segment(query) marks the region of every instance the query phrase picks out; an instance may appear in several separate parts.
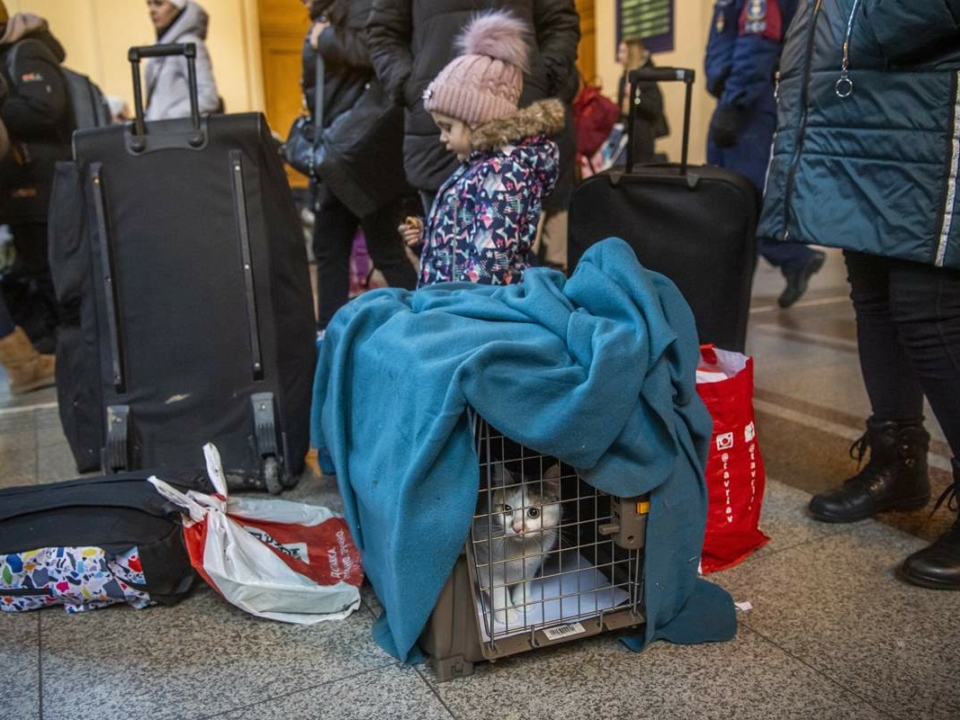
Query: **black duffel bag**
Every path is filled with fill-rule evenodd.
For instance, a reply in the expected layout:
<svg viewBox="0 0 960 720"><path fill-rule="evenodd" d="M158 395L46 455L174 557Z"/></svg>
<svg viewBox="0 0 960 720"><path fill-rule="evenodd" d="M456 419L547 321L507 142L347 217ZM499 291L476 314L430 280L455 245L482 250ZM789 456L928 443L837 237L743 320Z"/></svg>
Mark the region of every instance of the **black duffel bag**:
<svg viewBox="0 0 960 720"><path fill-rule="evenodd" d="M138 608L156 604L175 605L191 590L197 578L183 543L180 511L147 482L148 470L0 490L0 610L14 612L61 604L71 613L124 602ZM182 490L209 490L209 482L200 471L164 472L163 479Z"/></svg>

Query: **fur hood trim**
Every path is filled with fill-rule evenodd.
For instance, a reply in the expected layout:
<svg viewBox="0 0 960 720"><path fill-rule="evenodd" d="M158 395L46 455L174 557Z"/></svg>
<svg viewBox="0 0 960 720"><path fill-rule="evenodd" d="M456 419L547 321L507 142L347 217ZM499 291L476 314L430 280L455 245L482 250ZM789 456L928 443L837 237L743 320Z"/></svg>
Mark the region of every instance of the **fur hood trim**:
<svg viewBox="0 0 960 720"><path fill-rule="evenodd" d="M525 108L519 110L513 115L484 124L472 131L472 145L475 150L490 151L525 138L540 135L554 135L563 129L565 118L563 105L559 100L549 99L536 102Z"/></svg>

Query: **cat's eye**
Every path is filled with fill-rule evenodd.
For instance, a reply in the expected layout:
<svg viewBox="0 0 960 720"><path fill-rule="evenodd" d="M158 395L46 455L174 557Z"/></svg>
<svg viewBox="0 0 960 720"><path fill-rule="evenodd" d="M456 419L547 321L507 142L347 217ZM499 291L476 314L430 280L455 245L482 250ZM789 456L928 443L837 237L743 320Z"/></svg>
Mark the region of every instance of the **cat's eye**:
<svg viewBox="0 0 960 720"><path fill-rule="evenodd" d="M538 518L540 514L540 510L537 508L530 508L527 513L530 518L534 519Z"/></svg>
<svg viewBox="0 0 960 720"><path fill-rule="evenodd" d="M500 511L504 513L508 513L512 512L513 508L506 504L504 504L500 506Z"/></svg>

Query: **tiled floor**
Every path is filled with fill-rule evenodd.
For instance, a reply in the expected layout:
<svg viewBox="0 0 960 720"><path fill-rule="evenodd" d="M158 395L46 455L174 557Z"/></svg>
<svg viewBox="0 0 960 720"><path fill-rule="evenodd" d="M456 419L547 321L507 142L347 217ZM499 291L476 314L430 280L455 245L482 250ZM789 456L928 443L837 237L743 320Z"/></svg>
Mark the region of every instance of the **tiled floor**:
<svg viewBox="0 0 960 720"><path fill-rule="evenodd" d="M137 611L119 607L70 617L57 609L0 618L0 720L171 719L409 718L413 719L682 718L787 719L960 718L960 628L960 593L931 592L906 586L893 576L897 563L952 521L945 509L928 519L928 510L845 526L816 524L803 514L810 493L840 481L855 468L846 453L868 411L857 367L852 319L839 256L834 254L800 305L784 313L774 307L781 280L762 264L757 278L750 348L756 358L758 423L769 476L762 523L772 542L740 566L711 577L753 608L739 614L740 630L735 641L713 645L684 647L658 643L637 656L606 635L484 665L472 677L438 685L428 665L401 666L375 647L369 632L379 604L367 591L363 607L346 621L302 627L257 620L222 602L212 591L201 589L178 606ZM53 390L14 400L0 393L0 486L51 481L76 474L58 423ZM330 480L307 476L288 497L337 508L340 503ZM939 440L930 456L937 488L945 487L948 452L937 429L930 427Z"/></svg>

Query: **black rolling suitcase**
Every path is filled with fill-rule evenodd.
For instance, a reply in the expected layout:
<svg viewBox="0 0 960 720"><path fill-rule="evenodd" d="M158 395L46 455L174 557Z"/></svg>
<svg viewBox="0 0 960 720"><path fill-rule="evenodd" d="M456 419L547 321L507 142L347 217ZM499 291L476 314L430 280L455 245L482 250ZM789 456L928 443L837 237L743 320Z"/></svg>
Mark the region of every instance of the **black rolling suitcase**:
<svg viewBox="0 0 960 720"><path fill-rule="evenodd" d="M638 82L683 81L686 85L686 100L681 164L633 166L632 142L628 144L626 168L616 168L587 179L574 190L569 211L569 262L571 271L589 246L610 236L621 237L631 244L643 266L663 274L675 283L692 308L702 343L713 343L722 348L744 351L753 273L756 262L755 228L758 214L757 190L747 179L734 172L711 166L687 166L692 87L696 73L690 69L654 68L630 72L634 89ZM629 127L633 127L636 105L642 100L638 91L631 103Z"/></svg>
<svg viewBox="0 0 960 720"><path fill-rule="evenodd" d="M51 261L58 298L68 320L59 336L57 374L61 419L80 471L101 468L106 473L139 468L204 467L202 444L212 442L219 448L231 487L279 489L297 482L308 446L311 391L316 354L312 294L301 230L276 144L261 113L198 116L193 45L131 48L136 102L136 123L75 133L72 162L58 165L50 225ZM144 123L138 60L175 54L188 56L192 118Z"/></svg>

